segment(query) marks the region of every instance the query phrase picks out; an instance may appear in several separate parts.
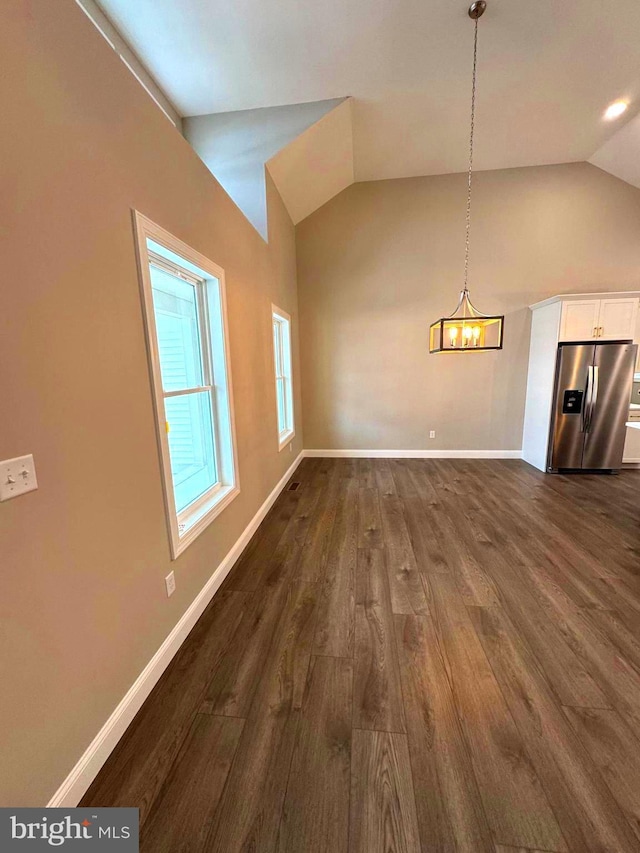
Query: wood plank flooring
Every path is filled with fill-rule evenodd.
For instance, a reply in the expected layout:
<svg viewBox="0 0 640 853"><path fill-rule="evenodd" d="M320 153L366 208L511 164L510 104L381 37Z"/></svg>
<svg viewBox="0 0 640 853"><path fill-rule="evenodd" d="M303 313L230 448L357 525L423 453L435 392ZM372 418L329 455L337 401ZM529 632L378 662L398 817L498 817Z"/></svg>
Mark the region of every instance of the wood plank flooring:
<svg viewBox="0 0 640 853"><path fill-rule="evenodd" d="M549 476L519 461L460 460L305 459L292 477L300 487L284 491L83 799L82 805L140 807L142 853L537 853L624 853L640 850L640 471L626 471L618 476Z"/></svg>

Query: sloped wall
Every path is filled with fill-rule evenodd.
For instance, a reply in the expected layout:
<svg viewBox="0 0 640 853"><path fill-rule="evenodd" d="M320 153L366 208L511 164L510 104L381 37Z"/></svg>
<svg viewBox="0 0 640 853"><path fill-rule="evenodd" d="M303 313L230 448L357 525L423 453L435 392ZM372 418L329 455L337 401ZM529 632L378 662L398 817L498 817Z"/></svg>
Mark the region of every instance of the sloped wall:
<svg viewBox="0 0 640 853"><path fill-rule="evenodd" d="M5 6L0 38L3 127L0 140L0 241L3 272L0 293L0 459L33 452L40 490L0 505L0 678L0 806L44 806L302 448L297 346L294 363L297 423L293 452L278 453L270 310L273 301L291 314L298 338L294 229L273 184L267 183L271 241L266 245L186 142L170 124L72 0L18 0ZM231 351L242 494L175 563L170 563L131 221L131 208L137 209L222 266L226 271ZM174 568L178 591L167 600L163 578Z"/></svg>
<svg viewBox="0 0 640 853"><path fill-rule="evenodd" d="M184 134L207 166L265 240L269 239L267 217L265 163L316 122L341 103L341 98L323 101L190 117L183 120Z"/></svg>

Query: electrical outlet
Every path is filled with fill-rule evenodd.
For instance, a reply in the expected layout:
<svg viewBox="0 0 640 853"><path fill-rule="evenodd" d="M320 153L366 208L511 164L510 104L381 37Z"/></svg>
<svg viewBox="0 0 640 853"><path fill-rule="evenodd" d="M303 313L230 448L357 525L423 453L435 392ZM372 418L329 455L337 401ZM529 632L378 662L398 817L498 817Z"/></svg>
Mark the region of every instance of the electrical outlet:
<svg viewBox="0 0 640 853"><path fill-rule="evenodd" d="M435 439L436 435L436 431L435 430L431 430L429 433L429 438L431 439Z"/></svg>
<svg viewBox="0 0 640 853"><path fill-rule="evenodd" d="M293 445L291 441L289 444L289 452L292 453L293 451Z"/></svg>
<svg viewBox="0 0 640 853"><path fill-rule="evenodd" d="M165 578L165 580L167 595L169 598L175 591L176 585L174 571L171 571Z"/></svg>

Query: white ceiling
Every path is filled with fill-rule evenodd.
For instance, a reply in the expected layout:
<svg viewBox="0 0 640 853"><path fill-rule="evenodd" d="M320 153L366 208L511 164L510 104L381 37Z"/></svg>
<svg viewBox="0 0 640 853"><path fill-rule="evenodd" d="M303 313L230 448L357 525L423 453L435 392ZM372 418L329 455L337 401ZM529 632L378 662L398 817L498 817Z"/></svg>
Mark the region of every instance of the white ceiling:
<svg viewBox="0 0 640 853"><path fill-rule="evenodd" d="M462 171L466 166L473 24L467 16L467 0L184 0L100 0L103 8L183 115L195 115L353 96L354 172L357 181ZM476 166L484 169L586 160L640 110L640 14L637 0L488 0L488 10L480 22ZM609 103L619 98L629 98L633 107L619 120L606 123L601 116Z"/></svg>

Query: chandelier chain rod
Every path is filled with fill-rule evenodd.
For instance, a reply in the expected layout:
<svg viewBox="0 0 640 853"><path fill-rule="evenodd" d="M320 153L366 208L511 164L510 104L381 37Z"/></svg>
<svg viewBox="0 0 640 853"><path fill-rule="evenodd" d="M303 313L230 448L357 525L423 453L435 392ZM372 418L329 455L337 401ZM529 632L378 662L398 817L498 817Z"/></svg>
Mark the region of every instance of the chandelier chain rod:
<svg viewBox="0 0 640 853"><path fill-rule="evenodd" d="M464 292L468 291L468 279L470 244L471 206L472 182L473 154L475 122L476 87L477 67L478 27L478 18L475 18L472 87L469 150L468 184L467 193L466 224L465 262L464 275Z"/></svg>

